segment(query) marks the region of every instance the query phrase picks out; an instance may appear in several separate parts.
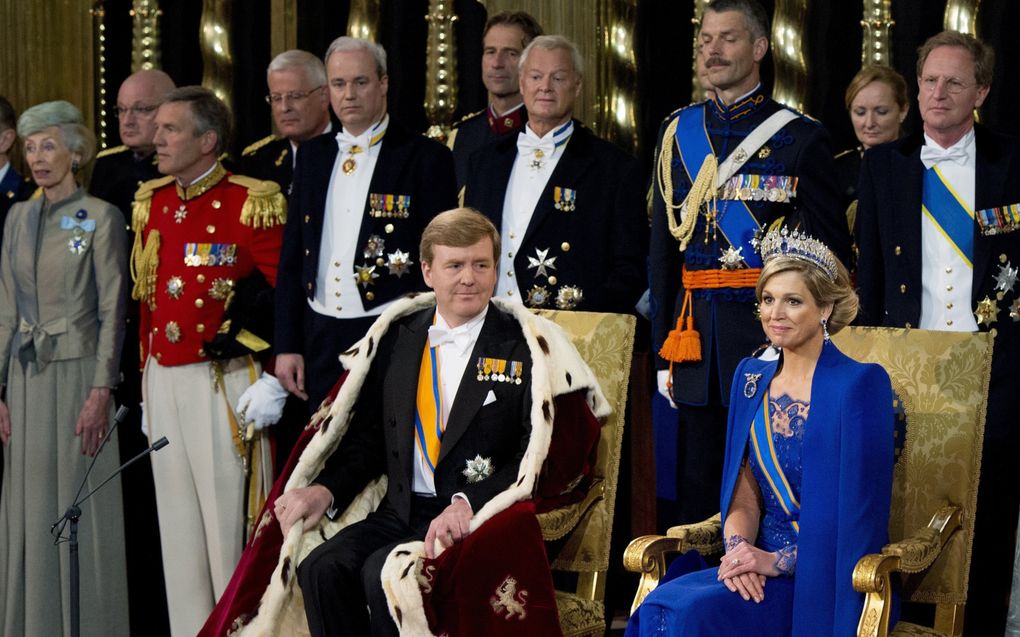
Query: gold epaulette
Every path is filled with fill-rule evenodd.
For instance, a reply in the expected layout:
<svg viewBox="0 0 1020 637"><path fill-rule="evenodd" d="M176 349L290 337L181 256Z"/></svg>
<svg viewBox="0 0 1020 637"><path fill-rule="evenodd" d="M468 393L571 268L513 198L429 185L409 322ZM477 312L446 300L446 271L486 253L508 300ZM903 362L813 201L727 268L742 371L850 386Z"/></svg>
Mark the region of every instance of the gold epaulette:
<svg viewBox="0 0 1020 637"><path fill-rule="evenodd" d="M486 109L481 109L481 110L468 114L464 116L457 122L452 125L452 128L455 129L461 124L484 113Z"/></svg>
<svg viewBox="0 0 1020 637"><path fill-rule="evenodd" d="M862 152L858 146L857 148L853 148L845 150L835 155L833 159L838 159L844 156L848 155L852 153L858 153Z"/></svg>
<svg viewBox="0 0 1020 637"><path fill-rule="evenodd" d="M242 150L242 156L248 156L254 154L256 151L274 141L275 141L281 138L273 133L251 144Z"/></svg>
<svg viewBox="0 0 1020 637"><path fill-rule="evenodd" d="M241 175L230 175L228 179L230 183L247 188L248 196L242 207L240 221L244 225L256 228L269 228L286 223L287 212L286 200L276 182L256 179Z"/></svg>
<svg viewBox="0 0 1020 637"><path fill-rule="evenodd" d="M166 176L141 183L136 193L132 209L132 228L136 231L129 262L131 275L134 282L132 297L136 300L147 302L151 310L155 308L155 297L156 279L159 262L158 255L160 244L160 236L158 230L152 230L146 239L144 230L149 218L152 198L155 190L172 183L175 178L171 176Z"/></svg>
<svg viewBox="0 0 1020 637"><path fill-rule="evenodd" d="M100 159L105 157L123 152L130 149L125 145L120 145L114 147L108 148L101 151L96 155L96 159Z"/></svg>

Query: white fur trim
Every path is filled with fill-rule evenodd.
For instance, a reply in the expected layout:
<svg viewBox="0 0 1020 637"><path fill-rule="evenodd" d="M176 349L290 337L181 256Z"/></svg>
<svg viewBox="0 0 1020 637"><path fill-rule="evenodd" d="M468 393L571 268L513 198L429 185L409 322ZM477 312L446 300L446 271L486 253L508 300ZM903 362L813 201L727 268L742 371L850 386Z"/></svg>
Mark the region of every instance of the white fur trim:
<svg viewBox="0 0 1020 637"><path fill-rule="evenodd" d="M516 502L530 498L545 460L551 439L555 396L583 389L587 391L587 401L596 417L605 418L611 411L594 375L561 328L545 318L535 315L522 305L494 298L493 303L520 323L531 354L532 432L518 472L518 481L486 503L472 518L471 531ZM261 600L257 616L240 634L244 637L263 637L307 631L302 613L289 612L287 605L303 604L299 587L294 586L296 565L314 548L346 526L362 519L378 505L387 485L384 477L366 488L336 522L326 521L302 534L293 527L285 540L271 582ZM329 412L330 423L324 432L321 428L307 446L286 485L285 491L307 486L316 477L347 431L355 402L367 376L381 339L394 320L435 305L434 294L428 293L397 301L383 312L360 341L339 358L349 374ZM404 628L401 635L430 636L416 577L399 577L408 565L418 568L418 559L424 555L424 543L414 542L399 546L389 555L383 570L383 583L391 612L400 607ZM290 570L286 585L281 575L286 561ZM550 421L543 415L543 404L548 404ZM399 558L393 557L400 549L410 553ZM544 341L549 353L544 352L539 340ZM299 620L300 626L285 625Z"/></svg>

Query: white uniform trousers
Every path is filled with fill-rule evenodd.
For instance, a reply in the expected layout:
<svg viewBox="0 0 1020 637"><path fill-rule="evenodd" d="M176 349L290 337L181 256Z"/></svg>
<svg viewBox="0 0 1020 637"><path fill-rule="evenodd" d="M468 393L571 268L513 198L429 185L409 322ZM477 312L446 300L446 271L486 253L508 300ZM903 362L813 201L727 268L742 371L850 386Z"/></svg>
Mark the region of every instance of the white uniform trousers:
<svg viewBox="0 0 1020 637"><path fill-rule="evenodd" d="M171 632L174 637L195 637L226 587L241 554L243 467L233 440L226 409L229 402L231 409L252 380L247 357L222 361L227 400L216 389L211 363L205 362L179 366L162 366L150 357L143 372L144 408L150 442L166 436L170 444L152 455L152 468L155 486Z"/></svg>

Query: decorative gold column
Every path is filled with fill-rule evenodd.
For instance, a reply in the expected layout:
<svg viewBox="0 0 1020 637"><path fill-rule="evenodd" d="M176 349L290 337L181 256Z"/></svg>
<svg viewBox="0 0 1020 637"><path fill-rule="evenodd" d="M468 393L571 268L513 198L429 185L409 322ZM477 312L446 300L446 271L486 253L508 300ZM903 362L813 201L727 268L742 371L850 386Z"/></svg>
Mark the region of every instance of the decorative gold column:
<svg viewBox="0 0 1020 637"><path fill-rule="evenodd" d="M380 0L351 0L349 14L347 36L377 41L378 30L380 17Z"/></svg>
<svg viewBox="0 0 1020 637"><path fill-rule="evenodd" d="M701 101L707 98L707 94L704 88L702 88L698 75L698 55L700 35L701 21L704 12L710 1L711 0L694 0L694 15L691 21L694 26L693 31L692 70L692 101Z"/></svg>
<svg viewBox="0 0 1020 637"><path fill-rule="evenodd" d="M595 128L601 136L627 149L632 153L636 153L638 140L636 127L635 100L637 85L637 65L634 50L634 25L636 21L637 0L602 0L599 5L599 46L596 69L590 70L588 76L594 78L599 89L597 95Z"/></svg>
<svg viewBox="0 0 1020 637"><path fill-rule="evenodd" d="M772 95L775 100L799 111L805 111L805 100L807 93L807 83L808 69L804 54L804 41L802 28L808 8L808 0L777 0L772 31L772 48L775 71L775 81Z"/></svg>
<svg viewBox="0 0 1020 637"><path fill-rule="evenodd" d="M97 0L90 11L93 21L93 31L94 37L93 46L95 51L94 60L94 74L96 86L95 92L97 104L96 108L97 116L97 140L99 149L104 149L108 146L105 114L107 106L107 98L105 72L106 57L105 52L105 12L103 0Z"/></svg>
<svg viewBox="0 0 1020 637"><path fill-rule="evenodd" d="M297 13L296 0L271 0L270 32L272 56L297 47L297 31L296 24Z"/></svg>
<svg viewBox="0 0 1020 637"><path fill-rule="evenodd" d="M430 126L426 134L430 137L445 142L451 128L452 118L457 105L457 65L454 32L454 24L458 18L453 9L452 0L429 0L429 12L425 17L428 27L426 51L426 83L424 107Z"/></svg>
<svg viewBox="0 0 1020 637"><path fill-rule="evenodd" d="M232 0L203 0L203 10L200 23L200 44L203 63L203 72L202 85L211 90L233 111L232 74L232 52L229 34L229 29L232 6Z"/></svg>
<svg viewBox="0 0 1020 637"><path fill-rule="evenodd" d="M980 6L980 0L947 0L944 16L944 28L948 30L953 30L971 35L977 37L977 16Z"/></svg>
<svg viewBox="0 0 1020 637"><path fill-rule="evenodd" d="M896 23L891 17L891 0L863 0L863 18L861 22L863 31L862 54L862 66L871 64L892 65L891 36L892 28Z"/></svg>
<svg viewBox="0 0 1020 637"><path fill-rule="evenodd" d="M132 72L155 69L160 68L160 39L159 20L162 13L158 6L157 0L134 0L130 14L132 18Z"/></svg>

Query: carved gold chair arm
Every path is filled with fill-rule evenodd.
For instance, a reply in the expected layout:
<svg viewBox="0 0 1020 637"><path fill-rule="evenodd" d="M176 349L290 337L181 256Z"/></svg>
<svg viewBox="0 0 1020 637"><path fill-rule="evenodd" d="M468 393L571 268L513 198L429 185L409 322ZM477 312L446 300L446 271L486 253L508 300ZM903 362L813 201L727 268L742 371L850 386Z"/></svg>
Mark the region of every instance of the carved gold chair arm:
<svg viewBox="0 0 1020 637"><path fill-rule="evenodd" d="M638 588L630 612L634 612L648 594L655 589L667 570L667 555L684 552L693 549L705 556L721 552L723 546L721 516L717 514L711 518L699 523L673 527L668 530L666 536L656 535L649 535L638 537L630 542L624 553L624 565L627 570L641 575Z"/></svg>
<svg viewBox="0 0 1020 637"><path fill-rule="evenodd" d="M935 561L952 535L961 525L961 510L954 506L944 506L935 513L928 525L904 540L886 545L879 554L869 554L859 560L853 572L853 586L856 591L865 593L865 601L858 627L857 637L889 637L889 617L892 601L890 574L894 572L915 573L925 570Z"/></svg>
<svg viewBox="0 0 1020 637"><path fill-rule="evenodd" d="M587 492L584 499L575 503L538 514L537 518L545 541L555 541L564 537L576 527L587 513L596 503L605 498L606 487L605 480L596 478Z"/></svg>

